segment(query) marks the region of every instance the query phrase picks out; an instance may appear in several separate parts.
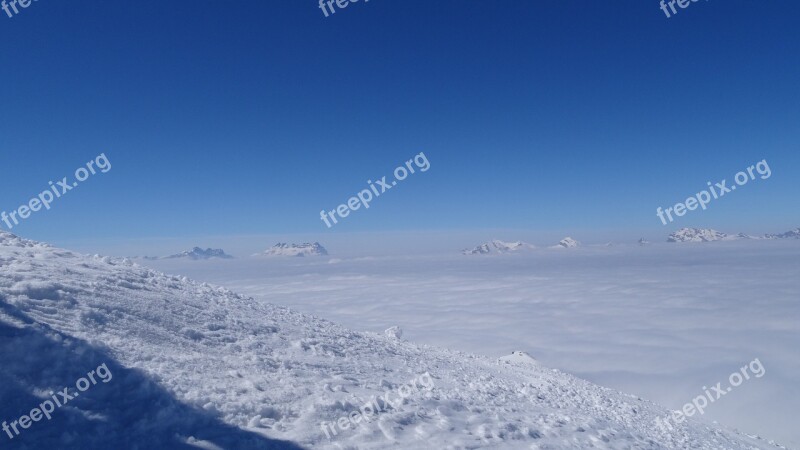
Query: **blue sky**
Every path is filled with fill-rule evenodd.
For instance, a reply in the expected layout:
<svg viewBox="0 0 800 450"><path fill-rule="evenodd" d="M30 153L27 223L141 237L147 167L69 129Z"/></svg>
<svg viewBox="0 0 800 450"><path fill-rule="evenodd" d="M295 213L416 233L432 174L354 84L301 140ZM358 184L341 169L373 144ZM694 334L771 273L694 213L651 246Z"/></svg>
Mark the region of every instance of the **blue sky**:
<svg viewBox="0 0 800 450"><path fill-rule="evenodd" d="M3 69L0 132L0 210L10 211L103 152L112 163L112 171L94 176L53 204L52 210L37 212L11 231L24 236L54 242L101 239L105 242L163 237L275 235L300 234L323 241L362 233L467 232L489 236L488 229L561 234L603 230L614 235L663 235L681 226L712 227L733 232L778 232L797 227L800 126L800 39L796 24L800 6L796 1L697 1L669 19L652 0L467 2L462 0L358 2L326 19L314 1L158 2L64 2L40 0L10 19L0 11L0 65ZM665 228L656 216L656 206L668 207L764 158L774 173ZM333 208L423 150L432 166L329 229L319 220L319 210Z"/></svg>

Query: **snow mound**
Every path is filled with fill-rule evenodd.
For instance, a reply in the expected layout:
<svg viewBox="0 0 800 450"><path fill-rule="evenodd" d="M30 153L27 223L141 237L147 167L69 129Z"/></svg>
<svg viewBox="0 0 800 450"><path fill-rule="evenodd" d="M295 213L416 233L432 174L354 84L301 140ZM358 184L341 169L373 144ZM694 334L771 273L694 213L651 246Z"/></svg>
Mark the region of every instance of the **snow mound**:
<svg viewBox="0 0 800 450"><path fill-rule="evenodd" d="M689 419L671 430L658 428L655 421L668 415L666 410L642 399L593 385L576 377L532 363L527 355L517 351L505 361L413 344L380 334L355 332L326 321L238 295L225 289L154 271L124 259L80 255L1 233L0 250L0 420L15 420L50 397L48 392L75 385L75 380L106 363L114 378L91 388L14 438L11 448L105 449L110 448L175 448L298 449L304 447L364 449L491 448L649 448L735 449L776 448L765 441Z"/></svg>
<svg viewBox="0 0 800 450"><path fill-rule="evenodd" d="M499 361L509 364L536 365L539 365L538 361L531 356L527 352L521 351L515 351L510 355L504 356L499 358Z"/></svg>
<svg viewBox="0 0 800 450"><path fill-rule="evenodd" d="M466 249L462 251L462 254L469 255L480 254L507 253L527 250L531 250L535 248L533 245L520 241L512 242L506 242L499 240L493 240L482 244L472 249Z"/></svg>
<svg viewBox="0 0 800 450"><path fill-rule="evenodd" d="M398 326L393 326L385 330L384 334L388 337L394 339L398 339L402 338L403 334L403 333L402 329Z"/></svg>
<svg viewBox="0 0 800 450"><path fill-rule="evenodd" d="M293 244L283 243L279 243L259 255L274 256L289 256L294 257L317 256L324 256L329 255L327 251L322 245L317 242L312 243Z"/></svg>

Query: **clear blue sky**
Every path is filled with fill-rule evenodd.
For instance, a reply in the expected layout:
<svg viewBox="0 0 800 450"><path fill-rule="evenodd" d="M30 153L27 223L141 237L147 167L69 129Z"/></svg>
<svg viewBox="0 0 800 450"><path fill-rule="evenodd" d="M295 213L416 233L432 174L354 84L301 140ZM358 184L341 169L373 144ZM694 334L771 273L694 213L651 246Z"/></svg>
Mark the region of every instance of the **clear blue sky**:
<svg viewBox="0 0 800 450"><path fill-rule="evenodd" d="M112 171L92 178L53 204L53 210L35 213L12 231L41 240L276 233L306 233L323 240L332 234L382 231L511 229L548 230L602 229L662 233L684 226L708 226L730 231L780 232L800 225L798 191L800 176L800 4L796 0L752 1L700 1L667 20L656 0L464 1L360 1L326 19L313 0L170 1L102 2L40 0L10 19L0 11L0 63L3 87L0 91L0 210L12 210L103 151L112 163ZM774 173L664 228L654 214L657 206L667 207L765 157ZM319 219L320 209L332 209L421 150L427 155L432 169L409 179L329 231Z"/></svg>

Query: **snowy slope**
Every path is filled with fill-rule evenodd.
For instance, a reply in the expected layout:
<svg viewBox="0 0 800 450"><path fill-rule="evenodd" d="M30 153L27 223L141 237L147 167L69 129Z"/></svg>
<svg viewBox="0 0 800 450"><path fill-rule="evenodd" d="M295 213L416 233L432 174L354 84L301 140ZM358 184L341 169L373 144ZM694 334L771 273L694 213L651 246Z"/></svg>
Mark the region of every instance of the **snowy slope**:
<svg viewBox="0 0 800 450"><path fill-rule="evenodd" d="M50 390L72 385L77 378L105 362L115 376L53 414L53 421L36 423L11 442L11 448L283 448L311 447L330 448L510 448L682 448L717 449L774 448L765 442L689 421L670 433L655 426L654 421L668 412L646 401L597 386L558 371L545 368L520 352L502 361L408 343L397 338L398 333L383 335L353 332L329 322L237 295L227 290L160 273L125 260L80 255L22 239L0 231L0 357L0 420L14 420L41 402ZM319 424L339 421L373 397L386 395L396 401L355 429L341 429L329 439ZM422 376L431 381L432 389L407 389L404 402L398 392Z"/></svg>
<svg viewBox="0 0 800 450"><path fill-rule="evenodd" d="M700 420L734 426L743 432L767 436L792 448L800 448L800 434L793 419L800 397L795 375L800 372L800 302L800 240L784 240L734 240L711 244L685 245L654 242L650 245L587 246L570 250L533 251L499 257L468 257L444 252L439 255L340 259L335 265L318 258L244 258L232 261L160 261L149 263L153 268L222 286L261 301L324 317L350 328L381 333L393 324L401 326L404 338L417 343L499 357L513 350L524 350L548 367L555 367L592 382L645 398L678 410L703 388L725 379L730 372L759 356L770 373L710 406Z"/></svg>

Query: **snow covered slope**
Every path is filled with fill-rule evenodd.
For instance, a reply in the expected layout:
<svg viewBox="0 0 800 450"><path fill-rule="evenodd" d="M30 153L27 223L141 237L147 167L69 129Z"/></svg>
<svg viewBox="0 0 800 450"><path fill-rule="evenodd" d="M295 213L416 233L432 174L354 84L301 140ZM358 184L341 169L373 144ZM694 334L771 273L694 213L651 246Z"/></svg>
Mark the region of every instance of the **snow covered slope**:
<svg viewBox="0 0 800 450"><path fill-rule="evenodd" d="M74 381L105 362L114 376L107 384L102 382L54 413L51 421L42 419L9 442L0 434L5 448L123 449L200 448L420 448L665 448L730 449L775 448L766 442L689 421L670 431L657 428L654 419L668 415L665 410L649 402L597 386L544 366L520 352L502 361L408 343L397 337L355 332L317 318L253 300L219 288L141 267L128 260L82 255L0 233L0 420L14 421L48 398L49 392L74 385ZM374 397L379 397L375 413L358 413Z"/></svg>

